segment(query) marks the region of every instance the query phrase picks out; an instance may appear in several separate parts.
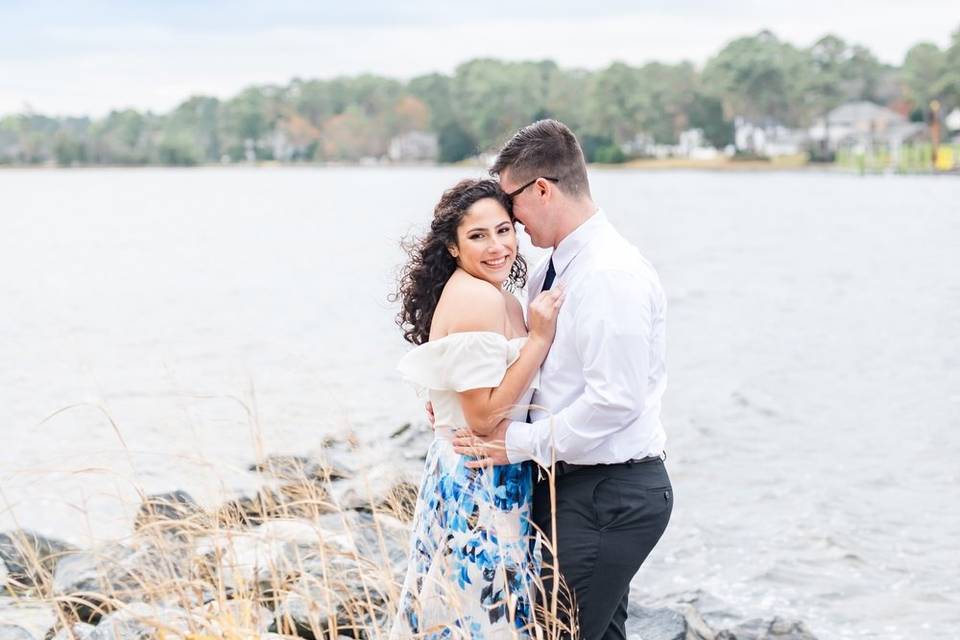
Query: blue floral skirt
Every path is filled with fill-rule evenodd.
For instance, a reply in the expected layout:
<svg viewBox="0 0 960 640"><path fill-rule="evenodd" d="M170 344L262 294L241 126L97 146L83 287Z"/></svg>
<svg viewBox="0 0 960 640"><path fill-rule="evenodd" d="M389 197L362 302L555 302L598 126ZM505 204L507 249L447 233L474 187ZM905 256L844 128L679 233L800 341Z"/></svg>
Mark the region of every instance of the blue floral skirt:
<svg viewBox="0 0 960 640"><path fill-rule="evenodd" d="M533 485L531 462L475 470L464 467L467 459L454 452L449 440L437 436L429 448L414 518L408 569L401 594L399 611L391 632L390 638L458 639L525 638L530 637L540 568L540 545L530 519Z"/></svg>

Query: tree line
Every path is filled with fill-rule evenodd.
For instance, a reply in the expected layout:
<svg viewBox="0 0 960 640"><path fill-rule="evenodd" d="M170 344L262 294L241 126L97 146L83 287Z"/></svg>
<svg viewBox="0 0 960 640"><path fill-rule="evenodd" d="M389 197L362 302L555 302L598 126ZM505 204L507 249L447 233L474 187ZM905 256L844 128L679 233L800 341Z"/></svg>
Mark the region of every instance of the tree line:
<svg viewBox="0 0 960 640"><path fill-rule="evenodd" d="M672 64L653 62L638 67L618 62L598 71L563 69L552 61L516 62L478 58L459 65L452 74L430 73L405 82L372 74L321 80L294 79L286 85L251 86L228 99L194 95L166 114L121 109L97 119L21 113L0 118L0 163L78 165L184 165L251 160L279 160L291 162L352 162L385 156L393 138L411 131L433 132L438 137L440 162L455 162L497 147L518 127L542 117L557 117L577 131L590 161L615 162L625 159L637 141L672 145L686 128L700 128L709 143L720 148L732 143L735 117L803 128L839 104L852 100L869 100L894 107L918 121L930 119L930 102L939 99L943 114L960 105L960 28L955 31L947 49L928 42L911 47L900 66L881 63L869 49L828 34L807 48L797 47L767 31L733 40L700 67L687 62Z"/></svg>

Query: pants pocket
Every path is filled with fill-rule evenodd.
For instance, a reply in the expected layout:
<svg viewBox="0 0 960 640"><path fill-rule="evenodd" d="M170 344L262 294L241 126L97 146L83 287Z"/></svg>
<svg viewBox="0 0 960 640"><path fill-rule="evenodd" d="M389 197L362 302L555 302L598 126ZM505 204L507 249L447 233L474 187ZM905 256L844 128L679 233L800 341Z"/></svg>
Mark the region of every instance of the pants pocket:
<svg viewBox="0 0 960 640"><path fill-rule="evenodd" d="M594 488L592 499L596 526L601 529L609 527L629 511L622 496L620 484L614 478L601 478Z"/></svg>

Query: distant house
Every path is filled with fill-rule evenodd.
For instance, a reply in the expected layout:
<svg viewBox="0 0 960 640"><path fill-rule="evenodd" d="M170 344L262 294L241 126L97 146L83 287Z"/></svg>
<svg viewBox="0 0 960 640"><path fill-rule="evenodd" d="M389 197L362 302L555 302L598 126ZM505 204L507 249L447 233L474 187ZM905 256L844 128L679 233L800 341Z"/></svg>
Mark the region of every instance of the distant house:
<svg viewBox="0 0 960 640"><path fill-rule="evenodd" d="M960 107L954 109L944 118L944 123L947 129L953 136L956 141L960 142Z"/></svg>
<svg viewBox="0 0 960 640"><path fill-rule="evenodd" d="M698 160L708 160L716 158L720 156L720 152L707 141L702 129L698 128L683 130L678 137L677 149L680 156Z"/></svg>
<svg viewBox="0 0 960 640"><path fill-rule="evenodd" d="M712 159L720 156L720 151L709 145L702 130L697 128L685 130L679 133L677 144L657 144L652 136L648 134L636 134L632 140L620 145L620 149L628 157L650 157L659 159L676 157L698 159Z"/></svg>
<svg viewBox="0 0 960 640"><path fill-rule="evenodd" d="M420 131L411 131L394 137L390 142L388 152L388 158L395 162L435 162L439 156L439 143L437 135L433 133Z"/></svg>
<svg viewBox="0 0 960 640"><path fill-rule="evenodd" d="M810 140L820 148L834 152L840 149L862 149L880 146L896 149L904 143L923 137L927 129L926 125L908 121L903 115L889 108L867 101L857 101L843 104L830 111L826 116L816 121L809 131Z"/></svg>
<svg viewBox="0 0 960 640"><path fill-rule="evenodd" d="M808 141L808 134L802 130L788 128L782 124L774 121L760 122L754 122L744 118L737 118L734 123L734 143L738 152L754 154L769 157L796 155L804 152Z"/></svg>

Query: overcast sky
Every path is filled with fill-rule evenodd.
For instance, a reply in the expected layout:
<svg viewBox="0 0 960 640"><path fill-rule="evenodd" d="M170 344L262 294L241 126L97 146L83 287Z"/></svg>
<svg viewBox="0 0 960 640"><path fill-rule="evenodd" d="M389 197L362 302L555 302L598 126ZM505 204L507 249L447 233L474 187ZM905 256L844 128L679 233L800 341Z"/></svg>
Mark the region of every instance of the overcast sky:
<svg viewBox="0 0 960 640"><path fill-rule="evenodd" d="M113 108L131 107L164 111L196 93L226 97L251 84L288 82L292 77L315 78L370 72L404 79L430 71L451 72L458 63L480 56L514 60L553 59L564 67L600 68L617 59L638 65L651 60L703 62L730 40L766 28L796 45L807 46L828 31L867 46L884 61L899 64L910 45L927 40L944 47L960 24L960 0L807 0L803 1L697 0L644 1L584 0L456 2L424 0L411 3L353 0L276 0L261 3L193 0L114 2L106 0L0 0L0 114L31 110L54 115L101 115Z"/></svg>

